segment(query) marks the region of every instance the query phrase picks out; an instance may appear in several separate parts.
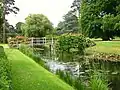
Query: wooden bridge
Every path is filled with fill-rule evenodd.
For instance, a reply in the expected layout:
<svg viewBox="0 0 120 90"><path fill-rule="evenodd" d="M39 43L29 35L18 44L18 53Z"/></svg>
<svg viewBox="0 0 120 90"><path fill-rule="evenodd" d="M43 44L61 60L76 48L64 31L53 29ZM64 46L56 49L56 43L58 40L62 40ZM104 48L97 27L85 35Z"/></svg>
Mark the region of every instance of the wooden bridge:
<svg viewBox="0 0 120 90"><path fill-rule="evenodd" d="M41 45L39 46L44 45L53 45L54 44L56 40L52 39L54 38L48 39L45 37L41 37L43 38L29 38L29 42L30 46L37 46Z"/></svg>
<svg viewBox="0 0 120 90"><path fill-rule="evenodd" d="M31 38L25 38L27 39L23 38L21 40L14 38L10 38L8 41L8 45L11 46L18 48L19 48L19 45L24 44L28 45L32 47L37 46L53 46L54 45L56 40L52 38L48 38L44 37L38 38L33 37Z"/></svg>

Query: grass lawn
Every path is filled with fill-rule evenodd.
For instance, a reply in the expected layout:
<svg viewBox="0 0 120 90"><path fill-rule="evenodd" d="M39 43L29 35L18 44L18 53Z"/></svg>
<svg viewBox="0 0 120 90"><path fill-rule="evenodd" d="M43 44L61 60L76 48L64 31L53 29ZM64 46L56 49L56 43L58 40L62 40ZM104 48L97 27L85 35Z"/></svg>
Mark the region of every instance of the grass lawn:
<svg viewBox="0 0 120 90"><path fill-rule="evenodd" d="M116 54L120 54L120 41L99 41L95 43L97 44L97 45L93 47L87 49L87 52L94 52L92 53L97 52L110 53Z"/></svg>
<svg viewBox="0 0 120 90"><path fill-rule="evenodd" d="M5 50L6 56L7 54L9 61L10 59L12 71L11 76L12 74L12 80L13 90L75 90L72 87L65 83L55 75L54 75L46 70L42 67L36 63L30 58L21 53L19 50L13 49L8 49L6 48Z"/></svg>

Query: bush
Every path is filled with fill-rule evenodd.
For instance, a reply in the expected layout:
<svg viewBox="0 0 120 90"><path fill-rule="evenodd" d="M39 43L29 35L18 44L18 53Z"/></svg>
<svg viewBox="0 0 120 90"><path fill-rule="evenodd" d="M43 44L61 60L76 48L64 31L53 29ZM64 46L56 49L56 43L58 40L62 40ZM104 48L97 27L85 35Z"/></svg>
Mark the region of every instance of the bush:
<svg viewBox="0 0 120 90"><path fill-rule="evenodd" d="M82 57L82 55L83 57L85 53L85 49L89 47L95 46L96 44L92 41L89 39L88 39L82 35L77 36L73 35L62 35L64 36L60 36L58 39L56 46L56 51L58 58L62 58L63 61L67 61L63 58L66 58L67 54L69 56L67 57L72 56L71 58L73 58L72 60L70 59L68 58L70 61L73 61L74 57L74 56L79 55Z"/></svg>
<svg viewBox="0 0 120 90"><path fill-rule="evenodd" d="M5 54L4 50L2 46L0 46L0 90L10 90L8 89L12 88L10 82L11 84L10 70L10 66L8 65L10 65L8 60Z"/></svg>
<svg viewBox="0 0 120 90"><path fill-rule="evenodd" d="M26 38L23 36L17 36L14 38L9 37L8 39L8 43L9 47L13 48L17 48L19 44L29 44L30 43L28 38Z"/></svg>

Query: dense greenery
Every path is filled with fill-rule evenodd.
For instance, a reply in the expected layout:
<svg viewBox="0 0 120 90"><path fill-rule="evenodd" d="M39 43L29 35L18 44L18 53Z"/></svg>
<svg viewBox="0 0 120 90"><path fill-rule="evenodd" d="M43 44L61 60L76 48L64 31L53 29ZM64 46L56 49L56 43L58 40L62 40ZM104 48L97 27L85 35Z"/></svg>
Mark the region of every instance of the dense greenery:
<svg viewBox="0 0 120 90"><path fill-rule="evenodd" d="M59 35L60 34L73 32L71 33L78 33L80 29L79 19L80 17L80 6L81 0L74 0L71 6L71 10L69 11L68 12L68 13L63 16L63 21L60 21L57 26L57 34Z"/></svg>
<svg viewBox="0 0 120 90"><path fill-rule="evenodd" d="M12 88L11 85L11 78L10 73L11 69L10 71L10 65L8 60L5 54L4 50L2 46L0 46L0 90L10 90Z"/></svg>
<svg viewBox="0 0 120 90"><path fill-rule="evenodd" d="M47 17L42 14L30 14L26 19L25 25L24 23L22 26L21 26L23 34L28 37L43 37L48 34L52 32L53 28L52 24L48 19Z"/></svg>
<svg viewBox="0 0 120 90"><path fill-rule="evenodd" d="M95 45L96 44L92 41L88 39L85 39L87 38L82 35L73 35L67 34L69 35L64 35L60 36L56 45L56 50L58 54L58 57L61 57L62 54L62 58L68 54L71 56L77 55L84 56L85 52L85 48L87 48Z"/></svg>
<svg viewBox="0 0 120 90"><path fill-rule="evenodd" d="M103 39L104 40L109 40L114 38L114 36L119 36L120 30L120 14L119 16L120 10L119 11L120 7L120 1L116 0L82 0L80 12L81 12L80 20L81 28L82 33L87 36L93 38L93 37L97 38L99 37Z"/></svg>
<svg viewBox="0 0 120 90"><path fill-rule="evenodd" d="M89 73L89 76L85 75L87 76L84 76L88 78L87 81L82 78L77 77L72 78L74 77L68 72L66 72L59 70L57 70L56 74L60 76L59 77L65 81L67 83L72 86L77 90L109 90L109 86L107 85L109 85L107 80L107 76L105 76L105 74L95 70L93 71L95 72ZM82 77L82 75L80 76Z"/></svg>
<svg viewBox="0 0 120 90"><path fill-rule="evenodd" d="M77 33L79 30L79 26L78 28L79 25L77 16L74 14L72 10L70 11L65 15L63 17L64 21L62 21L58 24L57 29L57 33L60 34L72 32L73 33Z"/></svg>
<svg viewBox="0 0 120 90"><path fill-rule="evenodd" d="M18 22L15 27L16 29L16 33L19 35L23 35L22 30L22 28L21 28L24 23L22 22Z"/></svg>
<svg viewBox="0 0 120 90"><path fill-rule="evenodd" d="M4 44L7 40L7 38L8 34L6 34L10 32L6 30L10 27L6 24L8 24L6 19L5 16L11 13L17 14L17 13L19 10L20 9L15 6L15 0L0 0L0 42L4 42ZM3 36L3 34L4 34L4 35ZM3 40L3 38L4 38L4 39Z"/></svg>

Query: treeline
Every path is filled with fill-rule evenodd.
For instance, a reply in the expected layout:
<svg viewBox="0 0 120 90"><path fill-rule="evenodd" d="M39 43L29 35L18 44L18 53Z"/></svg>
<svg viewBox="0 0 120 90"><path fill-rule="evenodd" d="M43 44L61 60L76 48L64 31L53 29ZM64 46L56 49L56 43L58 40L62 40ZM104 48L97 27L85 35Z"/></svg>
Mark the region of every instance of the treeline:
<svg viewBox="0 0 120 90"><path fill-rule="evenodd" d="M60 35L66 33L73 33L82 34L88 37L93 38L101 38L104 40L110 40L114 39L115 36L120 36L120 0L74 0L72 4L71 5L71 9L68 13L63 16L63 21L59 22L58 26L55 29L50 21L45 15L41 14L32 14L27 17L26 18L25 23L21 22L18 22L15 27L9 24L7 20L3 20L5 19L4 16L10 14L11 12L17 14L17 12L20 10L14 5L16 1L12 0L4 0L0 2L4 4L0 4L0 37L1 43L3 39L4 41L3 34L3 30L5 33L5 38L9 37L10 36L22 35L30 37L43 37L47 35L51 35L55 34ZM6 10L3 9L5 8ZM5 40L7 40L6 38ZM6 2L3 2L4 1Z"/></svg>
<svg viewBox="0 0 120 90"><path fill-rule="evenodd" d="M120 0L74 0L74 1L71 7L71 10L63 17L64 21L60 22L57 27L57 32L61 34L62 33L67 32L65 31L72 32L76 32L81 33L86 36L92 38L102 38L104 40L110 40L114 38L114 36L120 36Z"/></svg>

